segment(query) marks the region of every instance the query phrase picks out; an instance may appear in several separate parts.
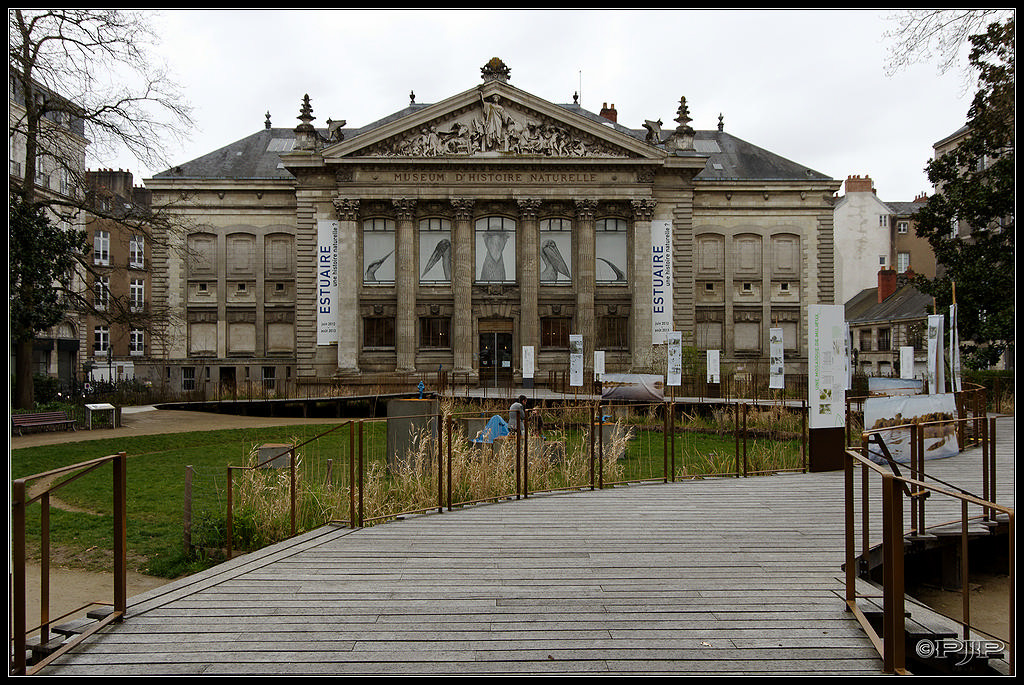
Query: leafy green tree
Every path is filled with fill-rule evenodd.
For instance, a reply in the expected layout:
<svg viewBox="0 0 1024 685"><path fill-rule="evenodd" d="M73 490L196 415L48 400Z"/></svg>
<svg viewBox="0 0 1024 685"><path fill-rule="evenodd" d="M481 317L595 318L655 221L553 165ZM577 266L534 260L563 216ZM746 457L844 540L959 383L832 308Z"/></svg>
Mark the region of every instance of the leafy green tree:
<svg viewBox="0 0 1024 685"><path fill-rule="evenodd" d="M978 72L978 89L968 114L966 137L955 149L930 162L926 170L937 191L917 213L917 234L930 242L940 269L935 279L916 275L911 282L920 290L934 297L940 312L955 300L958 306L958 324L965 364L981 369L996 362L1002 353L1012 347L1014 338L1015 243L1014 96L1014 19L990 25L985 32L971 37L970 63Z"/></svg>
<svg viewBox="0 0 1024 685"><path fill-rule="evenodd" d="M68 310L67 297L73 286L75 267L80 256L89 247L84 232L72 229L66 230L54 225L48 218L42 206L26 202L17 195L12 195L9 206L9 312L10 338L18 353L16 357L19 366L24 361L28 368L16 368L15 397L24 389L16 384L32 377L32 347L35 334L61 322Z"/></svg>

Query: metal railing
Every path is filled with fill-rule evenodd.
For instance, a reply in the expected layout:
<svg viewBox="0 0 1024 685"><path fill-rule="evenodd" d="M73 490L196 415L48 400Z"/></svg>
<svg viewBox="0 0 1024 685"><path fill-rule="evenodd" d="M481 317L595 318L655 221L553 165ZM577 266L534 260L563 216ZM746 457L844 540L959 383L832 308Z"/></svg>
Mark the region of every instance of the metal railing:
<svg viewBox="0 0 1024 685"><path fill-rule="evenodd" d="M35 673L79 642L109 623L122 620L126 611L127 593L127 576L126 453L116 454L14 480L12 484L11 519L12 547L12 649L10 671L14 676ZM26 651L30 634L38 630L40 646L51 641L51 625L96 604L88 604L56 617L50 617L49 577L50 565L50 494L106 464L112 464L113 492L113 593L112 611L76 637L65 642L48 656L28 669ZM27 628L26 561L26 524L28 507L37 501L40 505L40 608L39 626ZM30 483L39 483L35 491L30 488ZM68 476L58 483L53 482L63 476Z"/></svg>
<svg viewBox="0 0 1024 685"><path fill-rule="evenodd" d="M800 451L798 462L785 467L753 468L748 458L748 443L753 433L746 422L754 405L739 403L721 405L722 414L733 423L720 430L720 436L733 443L734 454L716 464L724 469L681 474L676 460L683 455L678 442L685 429L678 424L678 407L671 402L629 405L628 409L595 403L566 407L548 407L531 410L523 431L481 440L483 425L495 412L434 412L400 417L415 425L413 439L400 447L392 445L390 418L351 419L298 445L288 445L256 464L227 467L227 556L232 557L235 545L234 522L239 501L235 472L256 471L287 455L289 474L282 474L279 482L288 484L277 499L290 501L291 535L296 535L298 511L301 507L296 464L299 449L347 426L349 434L347 456L342 445L336 462L341 466L335 486L347 500L347 516L338 516L342 507L338 506L331 521L356 528L408 515L443 511L472 504L524 498L542 492L601 488L624 483L667 482L693 477L740 477L807 469L806 407L797 408ZM629 468L616 468L627 452L636 463ZM386 488L402 495L378 497Z"/></svg>
<svg viewBox="0 0 1024 685"><path fill-rule="evenodd" d="M888 673L907 673L906 641L904 628L906 579L904 573L905 540L908 535L919 537L941 528L959 527L960 549L961 617L962 643L966 644L972 633L983 634L970 620L968 525L975 520L996 524L1002 516L1008 528L1010 593L1008 607L1010 634L1006 636L990 636L1005 641L1010 671L1014 670L1013 650L1014 574L1013 564L1014 528L1014 509L995 503L995 421L993 417L980 436L984 493L977 496L925 473L923 438L927 424L896 427L911 431L912 454L907 465L894 461L881 432L863 432L861 448L846 449L844 475L845 505L845 598L847 609L855 615L883 659L883 670ZM881 550L882 619L881 636L873 627L858 603L860 599L878 599L858 592L858 577L868 574L872 552ZM925 503L932 496L959 505L959 516L949 520L950 508L934 505L944 519L938 522L926 520ZM878 531L872 529L872 510L871 475L882 481L877 493L881 515L875 526L881 526L881 542L877 541ZM860 551L857 542L856 507L860 504ZM856 495L855 470L861 468L860 497ZM872 444L881 458L872 459L869 452ZM973 417L958 422L976 421Z"/></svg>

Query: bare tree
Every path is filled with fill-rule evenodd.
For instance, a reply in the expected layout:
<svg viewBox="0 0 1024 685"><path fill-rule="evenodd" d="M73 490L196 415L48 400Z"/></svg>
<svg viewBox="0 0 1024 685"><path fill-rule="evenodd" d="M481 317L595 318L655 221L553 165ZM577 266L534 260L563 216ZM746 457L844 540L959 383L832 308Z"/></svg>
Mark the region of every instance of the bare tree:
<svg viewBox="0 0 1024 685"><path fill-rule="evenodd" d="M979 9L915 9L898 11L888 18L896 24L896 28L885 33L885 37L890 43L887 72L891 75L915 63L935 61L940 74L955 68L962 69L966 88L975 73L967 63L967 55L963 49L969 47L971 36L983 33L989 24L998 22L1012 15L1013 10Z"/></svg>
<svg viewBox="0 0 1024 685"><path fill-rule="evenodd" d="M117 10L12 10L8 11L10 89L13 95L9 113L9 147L19 172L9 174L9 192L23 206L43 209L57 231L84 225L87 219L105 218L149 239L156 235L175 232L171 218L160 208L126 212L123 205L106 208L95 203L86 183L85 147L98 159L124 148L149 168L169 165L163 155L168 138L180 138L192 127L191 110L166 70L154 60L151 49L157 42L148 13ZM32 339L23 335L15 345L15 407L32 407ZM73 255L83 279L62 294L69 309L96 311L93 299L85 293L81 283L92 266L84 251ZM105 316L124 322L128 307L104 307ZM162 328L151 310L138 319L149 331ZM30 240L38 231L19 232L20 240ZM56 176L60 182L40 183ZM20 253L32 252L31 246L24 246Z"/></svg>

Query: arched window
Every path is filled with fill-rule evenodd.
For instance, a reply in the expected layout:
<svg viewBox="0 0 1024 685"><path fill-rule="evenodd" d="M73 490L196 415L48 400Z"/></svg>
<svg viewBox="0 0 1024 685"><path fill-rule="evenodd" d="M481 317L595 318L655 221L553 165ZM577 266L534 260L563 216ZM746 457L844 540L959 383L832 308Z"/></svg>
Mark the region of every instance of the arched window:
<svg viewBox="0 0 1024 685"><path fill-rule="evenodd" d="M395 280L395 223L392 219L378 218L364 220L363 226L363 266L364 272L363 281L367 284L393 284Z"/></svg>
<svg viewBox="0 0 1024 685"><path fill-rule="evenodd" d="M476 281L482 283L510 283L516 281L516 223L513 219L497 216L479 218L475 224L476 250Z"/></svg>

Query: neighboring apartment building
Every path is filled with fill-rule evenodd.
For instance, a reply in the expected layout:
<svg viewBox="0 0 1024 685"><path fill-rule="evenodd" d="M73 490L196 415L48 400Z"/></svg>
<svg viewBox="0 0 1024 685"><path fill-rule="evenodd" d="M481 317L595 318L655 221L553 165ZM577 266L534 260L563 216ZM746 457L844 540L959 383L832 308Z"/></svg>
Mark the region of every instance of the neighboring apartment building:
<svg viewBox="0 0 1024 685"><path fill-rule="evenodd" d="M879 200L870 176L849 176L845 183L846 194L838 199L835 206L835 223L837 254L837 304L844 304L864 290L875 288L879 272L890 270L902 275L909 270L933 278L937 269L934 254L927 240L917 237L915 213L927 200L927 196L921 193L911 202L884 202Z"/></svg>
<svg viewBox="0 0 1024 685"><path fill-rule="evenodd" d="M222 389L250 380L286 392L319 380L372 384L443 369L472 382L522 381L525 348L534 350L534 377L541 383L549 370L567 370L572 335L583 335L585 377L590 377L595 351L605 351L605 372L663 371L665 332L676 330L699 349L717 349L735 369L767 360L769 327L783 327L790 372L806 372L807 305L835 303L832 201L839 182L726 133L720 119L717 130L693 131L683 99L673 129L653 120L634 130L619 123L614 105L597 114L572 104L554 104L509 85L506 66L494 59L481 70L484 82L435 104L411 103L389 117L356 129L326 118L326 128L316 129L309 97L301 102L298 127L265 129L146 180L155 204L186 196L179 222L195 229L154 246L151 298L181 321L174 333L152 351L171 390Z"/></svg>
<svg viewBox="0 0 1024 685"><path fill-rule="evenodd" d="M93 251L87 285L91 308L83 312L83 323L88 342L82 361L87 381L123 381L135 378L135 365L146 360L150 344L149 305L151 286L151 242L142 230L133 230L126 224L143 221L150 208L150 194L145 188L133 186L133 175L128 171L107 169L86 172L90 205L102 218L92 214L85 226ZM122 223L118 218L130 217L131 221Z"/></svg>
<svg viewBox="0 0 1024 685"><path fill-rule="evenodd" d="M851 345L856 370L869 376L908 376L899 367L901 346L914 347L915 368L908 377L920 378L927 366L927 318L932 299L909 285L899 283L899 274L894 270L879 271L876 287L863 290L845 304L846 321L850 329Z"/></svg>
<svg viewBox="0 0 1024 685"><path fill-rule="evenodd" d="M74 108L69 106L60 111L50 111L44 116L37 140L35 187L42 197L56 198L77 196L81 191L80 183L85 166L85 152L87 144L82 120L66 113ZM86 343L85 331L77 311L69 311L63 321L49 330L39 332L35 340L33 365L35 373L55 377L63 387L70 387L80 372L80 352ZM9 77L9 173L13 184L24 180L26 156L25 121L25 95L17 78ZM59 226L82 228L82 217L67 220L54 215L53 219ZM37 85L35 96L39 102L62 98Z"/></svg>

